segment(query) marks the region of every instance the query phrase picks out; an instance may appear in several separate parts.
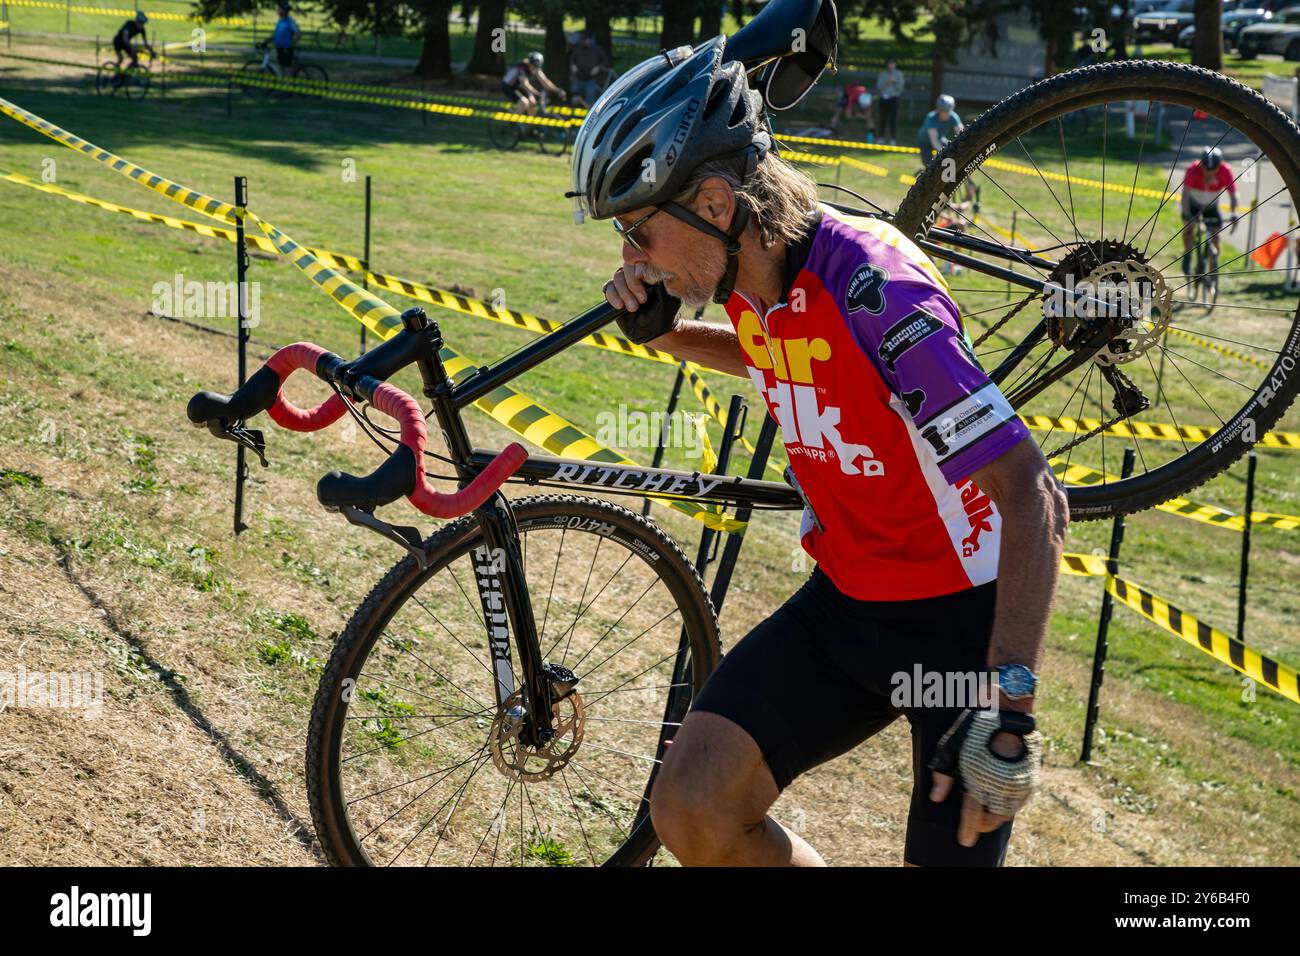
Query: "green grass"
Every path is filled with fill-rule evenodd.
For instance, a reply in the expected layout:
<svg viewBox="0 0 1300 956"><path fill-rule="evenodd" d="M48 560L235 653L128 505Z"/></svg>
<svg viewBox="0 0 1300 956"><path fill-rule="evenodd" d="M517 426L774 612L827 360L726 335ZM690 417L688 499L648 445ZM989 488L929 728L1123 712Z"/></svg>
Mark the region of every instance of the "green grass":
<svg viewBox="0 0 1300 956"><path fill-rule="evenodd" d="M379 460L369 443L267 430L271 468L252 467L250 532L232 542L226 493L233 455L183 424L183 404L196 389L234 387L234 344L146 321L154 284L176 276L225 282L232 277L232 246L0 183L0 222L42 225L0 235L0 266L17 290L57 300L74 290L78 307L19 313L11 291L0 295L0 524L35 545L65 547L98 576L166 595L176 617L157 626L211 631L211 666L237 677L252 659L264 702L264 732L301 747L301 725L331 638L396 553L315 507L310 488L333 467L360 473ZM251 208L305 244L354 253L361 247L363 185L342 179L345 159L374 184L372 259L379 270L488 298L501 289L508 305L560 320L590 307L619 258L614 233L602 222L573 227L566 201L568 162L523 148L508 155L489 148L481 121L420 121L418 114L303 101L237 102L234 122L226 120L224 98L200 92L135 103L92 98L81 78L5 61L5 95L25 107L160 174L225 199L235 175L248 176ZM1296 827L1295 705L1261 688L1254 702L1243 702L1240 676L1121 608L1115 611L1093 782L1117 813L1158 822L1191 812L1189 844L1231 838L1262 858L1286 862L1283 835ZM1239 535L1154 512L1129 519L1123 573L1222 629L1233 631ZM576 347L520 378L516 387L588 430L603 409L663 410L673 371ZM1077 682L1090 665L1100 581L1063 578L1053 622L1043 708L1051 761L1072 764L1084 715ZM794 538L795 515L756 518L745 544L722 625L729 645L800 585L809 568ZM305 338L348 355L357 350L357 325L289 266L255 255L250 278L262 283L257 340L276 345ZM1258 528L1254 536L1248 644L1294 665L1300 661L1297 533ZM58 184L138 208L201 218L6 119L0 126L0 169L39 178L46 158L55 160ZM436 312L450 345L484 364L533 339L530 334L455 313ZM1255 508L1300 515L1300 475L1294 452L1261 450ZM886 177L845 169L823 170L892 209L916 163L911 154L866 155L889 171ZM408 750L400 726L404 699L369 700L378 715L363 729L386 751ZM123 340L126 336L172 336L203 350L204 361L164 360ZM1194 493L1198 500L1241 509L1244 467L1240 465ZM967 313L1000 294L1002 285L966 273L949 277ZM100 488L91 510L53 479L70 468L96 476ZM738 391L751 406L749 438L758 434L757 399L748 384L714 375L709 382L720 400ZM1075 523L1068 550L1105 549L1109 524ZM479 413L469 413L475 443L496 448L514 437ZM1022 176L1016 194L1034 210L1053 209L1050 190ZM659 510L664 524L692 555L699 525ZM1270 767L1256 776L1224 774L1224 749ZM1100 192L1074 191L1078 221L1100 222ZM563 866L570 850L543 837L528 850L539 861ZM985 215L1005 228L1012 204L985 184ZM1074 176L1100 176L1095 157L1079 156ZM1151 715L1179 721L1187 736L1148 725ZM680 449L669 449L668 466L692 467ZM1166 238L1178 223L1166 210L1158 221ZM1017 227L1041 242L1046 231L1021 220ZM1158 189L1162 176L1152 168L1139 183ZM322 391L305 382L296 393L304 402ZM399 504L388 515L410 523L414 514ZM1294 409L1277 428L1300 430ZM233 330L233 320L210 317L199 321ZM649 461L649 448L627 448L630 457ZM1223 310L1205 328L1240 317ZM412 391L418 382L408 371L397 382ZM1055 163L1044 141L1039 162Z"/></svg>

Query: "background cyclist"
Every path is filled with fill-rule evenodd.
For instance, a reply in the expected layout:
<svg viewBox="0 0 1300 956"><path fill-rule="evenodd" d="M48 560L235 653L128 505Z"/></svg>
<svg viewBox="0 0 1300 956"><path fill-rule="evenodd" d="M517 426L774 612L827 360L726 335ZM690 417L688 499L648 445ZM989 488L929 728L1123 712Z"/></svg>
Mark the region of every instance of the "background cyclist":
<svg viewBox="0 0 1300 956"><path fill-rule="evenodd" d="M296 47L301 36L301 31L295 20L290 14L290 5L286 2L280 2L277 6L278 20L271 38L276 50L278 68L276 72L282 75L284 70L290 68L296 60Z"/></svg>
<svg viewBox="0 0 1300 956"><path fill-rule="evenodd" d="M542 53L533 50L522 60L508 68L502 79L502 90L515 104L515 111L536 115L544 104L543 94L548 93L564 100L566 93L548 78L543 70L544 59Z"/></svg>
<svg viewBox="0 0 1300 956"><path fill-rule="evenodd" d="M1220 235L1223 225L1219 204L1220 197L1226 192L1229 197L1231 221L1229 231L1235 231L1237 223L1235 178L1219 147L1208 147L1199 160L1193 162L1185 172L1181 192L1182 239L1184 251L1182 269L1185 276L1191 276L1191 259L1196 219L1201 219L1206 225L1211 246L1217 259L1220 249Z"/></svg>
<svg viewBox="0 0 1300 956"><path fill-rule="evenodd" d="M917 141L923 165L928 166L938 152L965 128L955 109L955 100L951 95L943 94L938 97L934 109L927 114L918 130ZM972 208L958 208L959 214L966 215L978 212L978 190L969 176L964 182L965 200Z"/></svg>
<svg viewBox="0 0 1300 956"><path fill-rule="evenodd" d="M115 54L116 67L120 70L124 56L129 58L131 68L139 67L138 52L140 45L149 52L151 56L157 56L154 50L148 42L145 33L145 25L148 21L148 17L143 10L137 10L133 19L126 20L113 37L112 43ZM133 41L136 36L141 38L139 46ZM114 80L115 85L121 82L119 74Z"/></svg>

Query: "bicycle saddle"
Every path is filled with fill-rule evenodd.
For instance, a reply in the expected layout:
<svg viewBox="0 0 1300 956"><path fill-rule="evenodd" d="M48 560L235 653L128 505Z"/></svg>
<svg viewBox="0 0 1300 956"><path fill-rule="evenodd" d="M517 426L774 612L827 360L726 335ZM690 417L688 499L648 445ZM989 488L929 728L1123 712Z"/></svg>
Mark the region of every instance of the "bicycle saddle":
<svg viewBox="0 0 1300 956"><path fill-rule="evenodd" d="M725 61L741 61L748 73L766 67L756 86L761 92L769 108L782 111L796 105L820 77L826 66L834 62L838 33L838 20L833 0L770 0L761 12L728 39L724 52Z"/></svg>

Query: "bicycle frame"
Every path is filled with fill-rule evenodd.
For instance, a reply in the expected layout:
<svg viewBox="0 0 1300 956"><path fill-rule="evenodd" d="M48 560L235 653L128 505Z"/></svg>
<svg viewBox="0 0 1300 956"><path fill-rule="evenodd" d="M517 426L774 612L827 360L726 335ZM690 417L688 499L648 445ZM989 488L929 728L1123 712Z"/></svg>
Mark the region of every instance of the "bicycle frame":
<svg viewBox="0 0 1300 956"><path fill-rule="evenodd" d="M349 365L348 378L371 375L384 381L401 368L416 364L461 486L468 484L497 454L472 446L460 411L611 322L618 313L614 307L604 302L489 366L482 366L454 384L447 375L440 356L442 337L438 325L417 307L402 314L403 330ZM523 737L534 745L542 743L551 735L551 695L526 584L517 529L507 498L499 491L475 512L487 546L475 554L475 570L496 680L498 704L504 706L515 690L514 662L511 657L511 632L523 671L523 683L530 706ZM710 503L759 505L780 510L801 510L804 500L786 483L624 464L613 460L581 460L531 454L514 477L527 483L605 489L637 496ZM930 233L957 246L1025 265L1050 268L1056 264L1022 251L939 228ZM1046 286L1043 281L949 250L928 239L918 243L925 251L1042 293ZM1090 359L1092 352L1085 347L1047 372L1034 388L1020 389L1013 405L1022 404L1056 378ZM1002 381L1047 333L1041 319L1031 334L989 376L996 383ZM831 203L832 207L861 216L873 214Z"/></svg>
<svg viewBox="0 0 1300 956"><path fill-rule="evenodd" d="M607 302L584 313L491 366L481 367L456 384L449 379L440 357L442 337L437 324L416 307L402 314L403 330L349 365L349 380L368 375L385 380L400 369L415 363L423 379L424 389L462 485L469 483L496 454L472 447L460 410L614 320L618 311ZM523 738L537 746L550 737L552 694L541 653L522 563L518 531L508 499L499 491L475 512L486 544L474 553L474 564L496 684L498 705L504 706L515 691L515 669L511 654L511 633L522 668L522 683L529 705ZM784 483L624 464L616 461L579 460L531 454L515 476L529 483L547 482L569 486L613 489L640 496L706 502L758 505L795 511L804 505L797 491Z"/></svg>

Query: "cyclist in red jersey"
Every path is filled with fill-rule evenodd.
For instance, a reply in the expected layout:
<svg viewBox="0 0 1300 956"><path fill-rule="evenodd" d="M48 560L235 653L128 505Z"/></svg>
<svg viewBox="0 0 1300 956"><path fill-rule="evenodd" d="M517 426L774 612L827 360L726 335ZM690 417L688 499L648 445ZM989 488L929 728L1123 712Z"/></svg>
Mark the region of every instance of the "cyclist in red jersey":
<svg viewBox="0 0 1300 956"><path fill-rule="evenodd" d="M1192 249L1194 241L1194 223L1199 217L1206 224L1211 245L1217 258L1220 249L1220 235L1224 227L1218 202L1226 191L1229 198L1231 220L1229 230L1234 232L1238 221L1235 212L1237 207L1236 178L1218 147L1208 147L1200 159L1192 163L1185 173L1181 193L1182 238L1184 251L1182 262L1183 275L1190 275Z"/></svg>
<svg viewBox="0 0 1300 956"><path fill-rule="evenodd" d="M909 865L1001 865L1016 812L1037 787L1042 742L1031 713L1069 509L1063 491L1022 423L979 365L942 277L912 242L882 220L852 216L818 204L815 183L776 155L760 95L749 89L742 63L723 63L725 37L650 58L620 78L584 122L575 142L572 192L580 214L612 221L623 241L623 264L604 288L626 336L751 380L781 428L793 483L806 501L799 542L817 565L795 594L726 653L675 734L651 791L651 818L663 844L684 864L820 865L821 857L802 837L767 814L780 792L801 773L846 752L904 715L913 729L913 791L902 860ZM920 700L899 683L923 672L933 676L997 675L988 700L956 702L944 694ZM679 319L682 299L692 308L724 303L728 325Z"/></svg>

